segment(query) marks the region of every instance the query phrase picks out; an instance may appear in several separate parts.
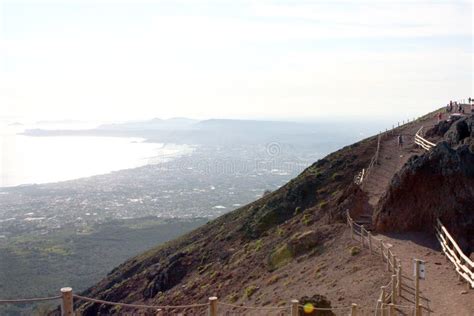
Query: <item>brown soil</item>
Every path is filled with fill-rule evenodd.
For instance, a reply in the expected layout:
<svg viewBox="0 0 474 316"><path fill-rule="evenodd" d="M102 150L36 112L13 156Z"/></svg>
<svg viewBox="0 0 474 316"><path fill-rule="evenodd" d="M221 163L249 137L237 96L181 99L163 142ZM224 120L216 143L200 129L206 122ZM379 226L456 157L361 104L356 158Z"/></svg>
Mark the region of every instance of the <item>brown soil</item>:
<svg viewBox="0 0 474 316"><path fill-rule="evenodd" d="M458 280L458 276L453 267L453 265L442 253L438 241L432 236L422 233L403 233L405 234L379 235L384 240L393 245L394 253L398 255L401 260L406 282L404 298L405 304L413 304L414 300L414 279L413 275L414 267L413 259L420 259L424 261L426 265L426 276L425 280L420 280L421 299L420 303L425 307L425 312L429 315L449 315L470 316L474 315L474 290L468 290L466 283Z"/></svg>

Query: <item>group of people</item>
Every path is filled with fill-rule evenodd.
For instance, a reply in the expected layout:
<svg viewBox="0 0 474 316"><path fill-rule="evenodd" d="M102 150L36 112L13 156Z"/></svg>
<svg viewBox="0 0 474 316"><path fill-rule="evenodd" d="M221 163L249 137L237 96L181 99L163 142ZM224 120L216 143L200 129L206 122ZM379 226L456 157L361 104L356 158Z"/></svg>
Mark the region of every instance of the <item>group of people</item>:
<svg viewBox="0 0 474 316"><path fill-rule="evenodd" d="M458 113L464 114L465 113L465 109L463 105L459 102L455 101L450 101L446 108L446 112L451 113L455 112ZM400 133L397 138L397 142L400 149L403 148L403 137ZM471 109L471 113L474 113L474 98L469 97L468 100L468 105L470 105ZM437 117L439 122L443 119L443 115L442 112L438 112Z"/></svg>
<svg viewBox="0 0 474 316"><path fill-rule="evenodd" d="M447 106L446 110L448 113L452 113L453 111L453 110L458 113L465 113L465 112L464 108L462 104L457 102L458 101L450 101L448 105ZM471 98L469 98L469 105L471 102Z"/></svg>

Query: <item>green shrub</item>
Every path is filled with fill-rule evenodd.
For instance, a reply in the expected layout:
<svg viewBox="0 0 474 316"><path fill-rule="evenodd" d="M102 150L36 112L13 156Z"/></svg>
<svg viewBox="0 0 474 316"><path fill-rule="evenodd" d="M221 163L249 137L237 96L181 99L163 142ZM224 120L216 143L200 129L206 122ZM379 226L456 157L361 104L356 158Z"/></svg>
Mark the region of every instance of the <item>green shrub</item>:
<svg viewBox="0 0 474 316"><path fill-rule="evenodd" d="M250 299L254 293L258 290L258 287L254 285L252 285L248 287L244 290L244 296L248 299Z"/></svg>
<svg viewBox="0 0 474 316"><path fill-rule="evenodd" d="M254 249L256 252L260 250L262 247L263 243L261 239L257 240L254 244Z"/></svg>
<svg viewBox="0 0 474 316"><path fill-rule="evenodd" d="M277 249L270 255L269 260L269 265L271 270L273 270L281 267L285 265L293 259L293 255L288 245L286 244Z"/></svg>
<svg viewBox="0 0 474 316"><path fill-rule="evenodd" d="M302 210L301 207L296 207L294 213L294 215L296 215L300 214Z"/></svg>
<svg viewBox="0 0 474 316"><path fill-rule="evenodd" d="M238 299L238 295L237 293L233 293L229 295L228 298L231 303L235 303Z"/></svg>
<svg viewBox="0 0 474 316"><path fill-rule="evenodd" d="M308 214L304 214L302 218L302 220L303 224L307 225L307 226L311 224L311 215L307 213Z"/></svg>
<svg viewBox="0 0 474 316"><path fill-rule="evenodd" d="M277 281L281 278L280 277L279 275L274 275L268 279L266 283L267 285L271 285L277 282L279 282Z"/></svg>
<svg viewBox="0 0 474 316"><path fill-rule="evenodd" d="M358 255L361 251L361 249L359 247L355 246L353 247L350 248L350 253L353 257L354 256Z"/></svg>
<svg viewBox="0 0 474 316"><path fill-rule="evenodd" d="M319 203L318 205L320 209L322 209L328 205L328 202L323 200L324 201L319 202Z"/></svg>

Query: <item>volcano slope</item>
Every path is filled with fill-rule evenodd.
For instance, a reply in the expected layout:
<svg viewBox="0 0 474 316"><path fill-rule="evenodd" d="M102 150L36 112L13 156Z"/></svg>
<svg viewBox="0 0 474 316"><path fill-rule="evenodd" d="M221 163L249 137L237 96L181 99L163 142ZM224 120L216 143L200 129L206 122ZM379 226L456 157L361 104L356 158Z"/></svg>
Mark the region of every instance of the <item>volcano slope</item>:
<svg viewBox="0 0 474 316"><path fill-rule="evenodd" d="M338 207L345 198L344 192L353 184L354 173L368 164L375 149L377 138L373 137L339 150L316 162L297 177L276 191L248 205L229 213L178 239L133 258L119 266L95 286L81 294L85 296L116 302L139 303L166 305L205 303L210 296L217 296L222 301L237 304L271 306L288 303L290 299L324 293L334 305L349 305L354 302L372 307L381 286L387 279L381 262L371 265L366 264L372 260L364 249L359 253L353 249L354 242L350 240ZM85 315L110 314L118 313L118 308L97 304L78 302L77 309Z"/></svg>
<svg viewBox="0 0 474 316"><path fill-rule="evenodd" d="M346 211L361 209L375 215L374 226L386 231L398 230L398 226L381 226L384 208L378 208L386 200L392 184L391 179L405 163L386 174L388 186L373 199L374 193L361 190L353 181L354 175L368 165L377 148L377 137L372 137L333 153L315 163L294 179L279 189L248 205L227 214L180 238L135 257L122 264L96 285L85 291L82 295L113 302L140 303L151 305L173 305L206 303L209 296L219 296L219 301L239 305L268 306L283 306L293 298L313 297L321 294L326 296L325 306L349 306L352 302L367 307L374 306L382 285L386 284L389 279L381 260L377 260L364 249L358 249L343 222ZM78 300L75 307L84 315L99 315L120 314L123 310L116 307L93 303L87 303ZM408 129L414 131L434 118L431 114L426 117L394 130L395 134ZM406 154L410 156L425 155L422 151L413 149ZM445 138L444 134L436 135L436 139ZM381 236L387 239L392 237L386 234ZM401 258L405 255L397 251Z"/></svg>

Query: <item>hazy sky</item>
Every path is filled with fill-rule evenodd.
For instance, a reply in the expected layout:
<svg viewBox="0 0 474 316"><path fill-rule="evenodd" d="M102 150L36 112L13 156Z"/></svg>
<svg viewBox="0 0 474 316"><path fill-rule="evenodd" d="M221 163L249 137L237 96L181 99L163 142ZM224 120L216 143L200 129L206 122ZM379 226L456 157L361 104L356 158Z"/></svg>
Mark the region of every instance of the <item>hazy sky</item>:
<svg viewBox="0 0 474 316"><path fill-rule="evenodd" d="M64 118L123 120L179 116L197 117L282 118L289 119L325 116L412 116L443 105L450 99L465 98L473 94L473 58L472 27L473 7L471 1L437 0L283 1L194 0L148 1L35 1L29 2L0 0L0 116L59 119Z"/></svg>

